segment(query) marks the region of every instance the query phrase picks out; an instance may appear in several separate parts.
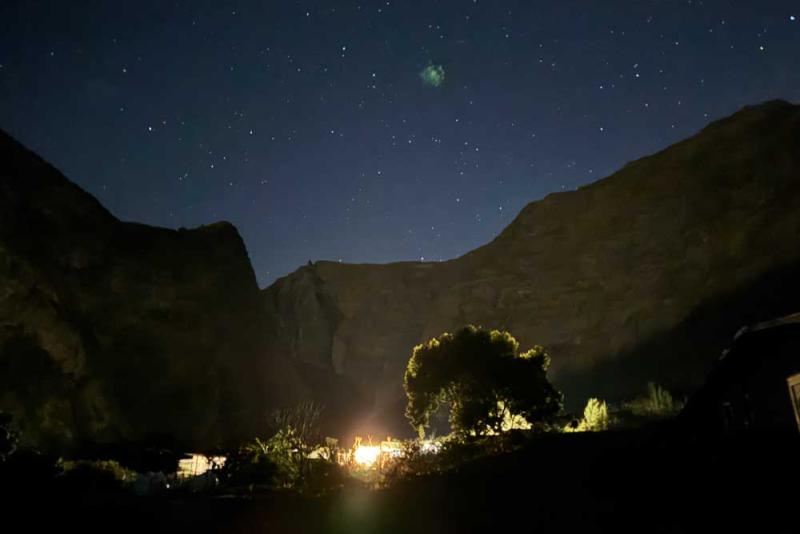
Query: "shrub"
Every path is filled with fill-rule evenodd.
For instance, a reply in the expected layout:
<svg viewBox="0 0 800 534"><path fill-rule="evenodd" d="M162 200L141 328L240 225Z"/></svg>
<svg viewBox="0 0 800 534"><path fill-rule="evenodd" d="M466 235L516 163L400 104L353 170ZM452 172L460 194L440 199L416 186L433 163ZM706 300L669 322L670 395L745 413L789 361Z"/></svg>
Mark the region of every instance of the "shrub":
<svg viewBox="0 0 800 534"><path fill-rule="evenodd" d="M633 415L642 416L667 417L676 414L682 407L682 403L676 401L668 391L659 385L651 382L647 384L647 395L625 404L625 408L630 411Z"/></svg>
<svg viewBox="0 0 800 534"><path fill-rule="evenodd" d="M583 417L580 421L574 422L564 427L564 432L604 431L608 429L609 425L609 416L606 402L595 398L590 398L587 403L583 413Z"/></svg>
<svg viewBox="0 0 800 534"><path fill-rule="evenodd" d="M294 448L306 448L310 451L313 446L321 441L320 422L323 407L313 401L303 401L294 406L278 410L273 413L273 429L277 432L285 432L287 439L292 440Z"/></svg>
<svg viewBox="0 0 800 534"><path fill-rule="evenodd" d="M342 487L348 481L349 477L345 469L334 461L321 458L308 461L308 470L306 475L303 479L303 485L301 489L305 492L316 495L323 494Z"/></svg>
<svg viewBox="0 0 800 534"><path fill-rule="evenodd" d="M111 460L80 460L78 461L62 461L58 464L62 470L61 481L70 489L86 492L100 492L124 490L136 481L137 473L122 466L118 462Z"/></svg>
<svg viewBox="0 0 800 534"><path fill-rule="evenodd" d="M235 487L250 486L274 486L279 472L279 467L273 458L271 449L267 442L255 438L252 442L246 443L227 457L225 464L221 471L222 481L227 485Z"/></svg>
<svg viewBox="0 0 800 534"><path fill-rule="evenodd" d="M467 464L478 461L484 458L507 453L520 449L530 442L532 434L527 431L514 430L498 435L477 437L454 434L435 440L404 442L403 453L382 472L378 484L385 487L411 478L432 476L457 471Z"/></svg>
<svg viewBox="0 0 800 534"><path fill-rule="evenodd" d="M299 443L299 439L292 428L285 428L266 440L256 439L243 445L234 454L229 454L224 466L220 472L222 483L231 489L247 487L252 491L258 487L265 489L289 488L314 494L319 494L342 486L347 478L344 469L336 463L336 441L328 438L325 446L320 448L325 453L316 458L308 458L306 451L311 450L309 446Z"/></svg>
<svg viewBox="0 0 800 534"><path fill-rule="evenodd" d="M305 479L310 473L309 456L323 441L320 429L320 421L323 407L313 401L304 401L292 407L276 411L273 415L273 423L276 433L270 440L269 446L287 484L294 486L305 484Z"/></svg>
<svg viewBox="0 0 800 534"><path fill-rule="evenodd" d="M598 431L607 430L609 425L609 419L608 410L606 402L595 398L590 398L584 410L584 420L587 430L592 431Z"/></svg>

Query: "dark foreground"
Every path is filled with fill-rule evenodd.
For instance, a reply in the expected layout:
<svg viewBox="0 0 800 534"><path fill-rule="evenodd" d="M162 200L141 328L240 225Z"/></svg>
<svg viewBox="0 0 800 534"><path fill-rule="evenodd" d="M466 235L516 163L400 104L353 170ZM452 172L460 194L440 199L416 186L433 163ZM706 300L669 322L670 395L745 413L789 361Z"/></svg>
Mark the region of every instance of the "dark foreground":
<svg viewBox="0 0 800 534"><path fill-rule="evenodd" d="M187 496L163 498L148 498L70 495L37 488L4 498L3 524L17 526L5 532L37 532L51 529L63 532L229 532L233 533L306 532L483 532L501 529L517 532L654 532L658 533L746 531L779 533L799 531L795 477L800 441L797 436L753 435L699 440L695 438L663 439L648 431L547 435L515 452L471 462L455 473L399 483L388 489L372 491L354 487L318 498L285 493L260 495L249 498Z"/></svg>

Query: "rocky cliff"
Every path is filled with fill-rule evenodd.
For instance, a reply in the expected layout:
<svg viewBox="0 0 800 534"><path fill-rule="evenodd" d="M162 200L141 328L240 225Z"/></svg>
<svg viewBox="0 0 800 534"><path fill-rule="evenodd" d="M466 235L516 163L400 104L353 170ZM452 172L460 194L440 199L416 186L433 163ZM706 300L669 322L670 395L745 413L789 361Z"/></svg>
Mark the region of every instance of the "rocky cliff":
<svg viewBox="0 0 800 534"><path fill-rule="evenodd" d="M800 106L776 101L747 108L658 153L628 164L618 173L574 191L554 194L528 205L494 241L457 259L440 263L409 262L384 265L353 265L322 261L303 267L264 290L273 349L303 368L350 381L373 415L396 431L402 428L402 373L414 344L467 323L511 330L524 347L543 343L553 355L552 375L574 407L591 395L622 397L639 393L649 379L680 389L695 386L740 325L799 309L800 298ZM323 388L316 390L321 401L336 407L348 394Z"/></svg>
<svg viewBox="0 0 800 534"><path fill-rule="evenodd" d="M636 395L650 379L681 390L699 383L710 365L741 325L796 311L800 297L800 106L772 102L744 109L657 154L633 162L611 176L573 192L559 193L528 205L494 241L453 261L437 263L410 262L381 265L352 265L320 261L301 268L259 293L244 245L235 228L225 222L179 232L122 222L53 168L0 131L0 406L24 424L28 442L58 449L87 443L168 438L185 447L208 447L261 433L270 408L312 396L326 405L327 431L341 435L354 431L408 432L403 416L402 373L414 344L468 323L511 330L524 347L543 343L553 355L552 376L574 408L591 394L612 398Z"/></svg>
<svg viewBox="0 0 800 534"><path fill-rule="evenodd" d="M183 447L208 447L254 434L285 385L296 394L303 394L300 384L292 383L293 369L269 358L264 351L266 326L263 306L244 244L233 225L218 223L192 230L176 231L121 222L59 172L0 131L0 409L10 412L23 426L25 440L36 445L61 449L96 442L170 440Z"/></svg>

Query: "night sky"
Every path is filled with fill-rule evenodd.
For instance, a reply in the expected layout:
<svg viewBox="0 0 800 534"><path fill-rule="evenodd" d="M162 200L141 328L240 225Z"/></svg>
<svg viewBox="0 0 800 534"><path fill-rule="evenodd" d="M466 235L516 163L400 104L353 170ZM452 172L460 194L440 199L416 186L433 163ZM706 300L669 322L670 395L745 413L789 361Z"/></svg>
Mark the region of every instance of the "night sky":
<svg viewBox="0 0 800 534"><path fill-rule="evenodd" d="M240 228L260 283L265 285L311 260L328 259L348 262L435 261L456 257L494 238L528 202L602 178L631 161L694 133L711 120L731 113L744 105L774 98L800 100L800 4L796 1L492 1L486 0L357 2L25 1L0 1L0 127L50 161L122 219L175 228L228 220Z"/></svg>

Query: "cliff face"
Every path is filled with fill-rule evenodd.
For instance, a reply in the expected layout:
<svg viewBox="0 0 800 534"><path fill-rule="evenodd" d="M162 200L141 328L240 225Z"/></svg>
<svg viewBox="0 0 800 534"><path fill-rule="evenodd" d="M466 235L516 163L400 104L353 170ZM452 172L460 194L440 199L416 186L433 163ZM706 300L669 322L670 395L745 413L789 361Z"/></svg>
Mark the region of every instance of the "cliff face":
<svg viewBox="0 0 800 534"><path fill-rule="evenodd" d="M637 394L649 379L677 389L699 384L709 366L740 326L798 310L800 289L800 107L779 101L750 107L657 154L631 163L610 177L572 192L555 194L531 204L492 242L451 262L360 265L319 262L303 267L259 293L245 247L235 228L224 222L180 232L122 222L51 167L0 131L0 410L10 411L23 425L28 442L59 449L83 443L167 437L186 447L208 447L261 433L270 408L312 396L327 406L328 432L408 432L403 416L402 374L413 345L468 323L511 330L524 347L543 343L553 355L552 376L574 408L592 394L612 398Z"/></svg>
<svg viewBox="0 0 800 534"><path fill-rule="evenodd" d="M264 354L265 314L244 244L234 227L223 222L191 230L175 231L121 222L111 215L93 198L5 134L0 131L0 406L23 424L25 440L44 447L63 448L90 442L168 438L185 447L206 447L252 435L277 395L274 383L292 379L292 368L285 367L283 377L274 374L277 363Z"/></svg>
<svg viewBox="0 0 800 534"><path fill-rule="evenodd" d="M402 429L402 373L414 344L468 323L511 330L524 347L543 343L553 355L552 374L573 407L590 395L621 397L638 393L650 379L676 389L695 386L739 326L794 310L800 305L800 107L778 101L747 108L658 153L631 163L613 175L572 192L558 193L528 205L494 241L458 259L441 263L401 263L385 265L352 265L321 261L302 268L264 290L275 343L288 358L353 381L372 394L372 413Z"/></svg>

